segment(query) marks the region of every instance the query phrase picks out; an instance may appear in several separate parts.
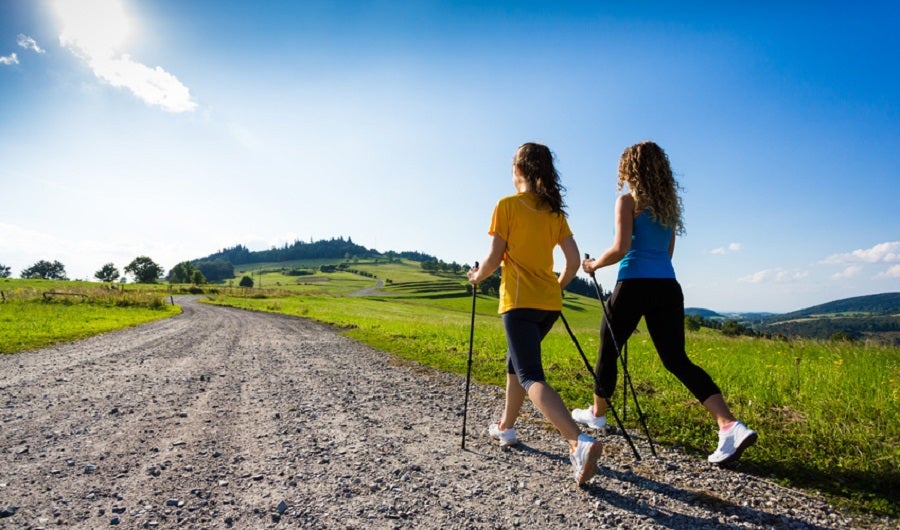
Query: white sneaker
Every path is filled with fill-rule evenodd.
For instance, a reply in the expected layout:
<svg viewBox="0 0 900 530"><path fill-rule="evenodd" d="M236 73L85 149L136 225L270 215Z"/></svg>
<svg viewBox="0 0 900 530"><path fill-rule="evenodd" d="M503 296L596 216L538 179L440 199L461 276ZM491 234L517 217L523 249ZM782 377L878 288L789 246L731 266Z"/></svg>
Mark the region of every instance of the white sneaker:
<svg viewBox="0 0 900 530"><path fill-rule="evenodd" d="M493 439L498 440L501 446L515 446L518 442L516 434L516 429L512 428L504 430L499 429L499 421L496 423L489 424L488 430L489 436Z"/></svg>
<svg viewBox="0 0 900 530"><path fill-rule="evenodd" d="M601 454L602 447L600 442L589 436L581 433L578 438L578 442L576 450L570 453L570 460L572 464L576 483L579 487L583 485L593 477L598 472L597 461Z"/></svg>
<svg viewBox="0 0 900 530"><path fill-rule="evenodd" d="M736 421L734 425L726 432L718 431L719 441L716 451L707 457L709 462L721 465L729 463L737 460L745 449L751 446L756 442L758 437L756 432L747 428L741 421Z"/></svg>
<svg viewBox="0 0 900 530"><path fill-rule="evenodd" d="M604 429L606 426L606 416L595 416L593 410L593 406L589 405L587 409L573 409L571 415L574 421L586 425L595 429Z"/></svg>

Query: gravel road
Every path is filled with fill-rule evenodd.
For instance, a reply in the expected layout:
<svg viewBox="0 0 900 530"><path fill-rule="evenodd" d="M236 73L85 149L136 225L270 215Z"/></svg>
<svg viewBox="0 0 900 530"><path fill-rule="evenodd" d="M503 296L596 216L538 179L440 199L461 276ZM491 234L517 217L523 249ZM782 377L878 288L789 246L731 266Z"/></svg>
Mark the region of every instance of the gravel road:
<svg viewBox="0 0 900 530"><path fill-rule="evenodd" d="M601 471L584 490L575 487L563 442L528 405L519 425L520 446L506 451L486 439L485 427L503 407L500 388L471 386L466 451L459 449L464 379L404 362L340 336L326 326L302 319L203 305L185 297L181 316L64 345L0 357L0 529L27 528L508 528L897 528L896 520L850 517L834 510L818 498L777 486L768 480L707 465L704 459L658 448L658 459L638 440L644 460L636 461L621 436L606 435Z"/></svg>

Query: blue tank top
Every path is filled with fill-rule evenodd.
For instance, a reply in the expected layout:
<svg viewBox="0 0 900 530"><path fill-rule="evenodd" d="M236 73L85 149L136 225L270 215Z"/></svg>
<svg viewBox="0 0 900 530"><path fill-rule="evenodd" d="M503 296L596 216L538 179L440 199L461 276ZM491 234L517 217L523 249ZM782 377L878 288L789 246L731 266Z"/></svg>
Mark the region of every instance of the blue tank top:
<svg viewBox="0 0 900 530"><path fill-rule="evenodd" d="M630 249L620 263L618 274L618 280L642 278L675 278L675 273L668 250L673 234L672 229L664 227L654 220L648 210L644 210L634 221L634 227Z"/></svg>

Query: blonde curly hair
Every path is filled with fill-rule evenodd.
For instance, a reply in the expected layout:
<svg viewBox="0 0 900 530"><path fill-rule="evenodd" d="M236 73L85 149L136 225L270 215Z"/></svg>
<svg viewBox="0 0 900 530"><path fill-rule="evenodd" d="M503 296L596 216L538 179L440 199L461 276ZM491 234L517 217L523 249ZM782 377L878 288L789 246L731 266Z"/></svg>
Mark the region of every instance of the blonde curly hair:
<svg viewBox="0 0 900 530"><path fill-rule="evenodd" d="M685 233L682 215L683 207L681 198L678 192L681 188L674 178L668 157L661 147L654 142L646 141L627 147L621 156L618 171L618 190L621 191L626 183L636 201L636 209L648 209L653 219L665 227L673 229L678 236Z"/></svg>

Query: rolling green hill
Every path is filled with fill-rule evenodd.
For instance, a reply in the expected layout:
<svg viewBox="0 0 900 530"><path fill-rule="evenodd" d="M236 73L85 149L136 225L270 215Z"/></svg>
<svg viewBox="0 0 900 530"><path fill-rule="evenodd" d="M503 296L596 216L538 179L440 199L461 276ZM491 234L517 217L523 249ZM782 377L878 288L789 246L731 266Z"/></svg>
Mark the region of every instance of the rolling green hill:
<svg viewBox="0 0 900 530"><path fill-rule="evenodd" d="M723 315L714 311L703 308L689 307L685 309L685 315L696 315L701 317L705 319L723 319L727 318Z"/></svg>
<svg viewBox="0 0 900 530"><path fill-rule="evenodd" d="M900 345L900 293L884 293L873 295L856 297L829 302L789 313L770 316L761 320L755 328L768 333L824 339L837 336L863 340L873 340L887 344Z"/></svg>
<svg viewBox="0 0 900 530"><path fill-rule="evenodd" d="M722 314L705 308L685 308L686 315L696 315L712 323L719 324L731 319L759 333L778 336L811 338L824 340L835 338L872 341L888 345L900 346L900 293L883 293L838 300L783 314L754 313Z"/></svg>
<svg viewBox="0 0 900 530"><path fill-rule="evenodd" d="M900 314L900 293L884 293L872 295L862 296L838 300L814 306L789 313L772 316L769 320L777 321L826 316L888 316Z"/></svg>

